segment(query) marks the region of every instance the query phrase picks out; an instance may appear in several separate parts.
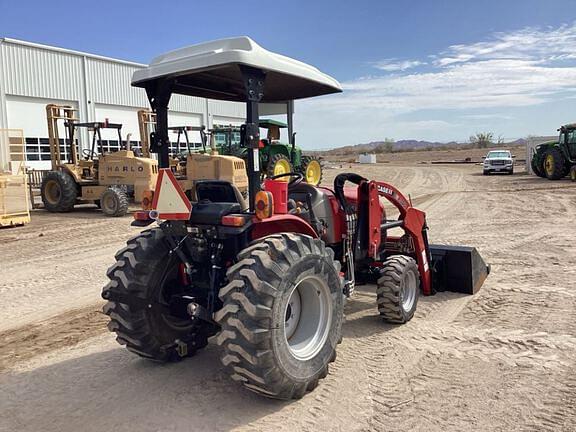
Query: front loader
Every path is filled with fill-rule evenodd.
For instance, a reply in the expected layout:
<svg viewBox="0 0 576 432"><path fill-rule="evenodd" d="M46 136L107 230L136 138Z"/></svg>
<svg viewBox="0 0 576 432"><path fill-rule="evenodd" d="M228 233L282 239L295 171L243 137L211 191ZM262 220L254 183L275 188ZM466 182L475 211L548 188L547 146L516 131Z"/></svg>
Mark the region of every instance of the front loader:
<svg viewBox="0 0 576 432"><path fill-rule="evenodd" d="M149 227L116 254L117 263L107 271L110 281L101 294L108 301L103 311L110 317L109 328L116 333L118 342L140 356L161 361L175 361L192 355L207 344L210 337L221 347L221 360L232 379L263 396L281 399L299 398L316 387L328 373L328 365L336 359L336 349L341 340L345 298L352 298L358 280L376 284L376 307L385 322L404 324L413 318L419 296L448 290L471 294L479 290L490 270L474 248L429 245L426 213L413 207L409 199L392 185L350 173L338 174L332 187L317 187L306 183L303 173L284 173L261 181L259 161L259 102L278 102L340 92L340 83L309 65L266 51L247 37L210 42L170 52L134 74L133 85L145 88L157 120L155 144L161 167L152 210L135 213L134 226ZM196 184L197 201L189 201L169 168L167 108L172 93L244 102L246 106L246 122L242 127L242 140L248 151L249 198L247 203L232 182L205 180ZM398 211L399 217L390 219L381 203L388 200Z"/></svg>

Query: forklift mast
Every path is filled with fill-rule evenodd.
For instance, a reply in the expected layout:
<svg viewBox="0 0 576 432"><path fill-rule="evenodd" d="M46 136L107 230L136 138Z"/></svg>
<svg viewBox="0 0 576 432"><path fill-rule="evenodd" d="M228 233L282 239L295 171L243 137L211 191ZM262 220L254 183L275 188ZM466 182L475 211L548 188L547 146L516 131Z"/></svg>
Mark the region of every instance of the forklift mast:
<svg viewBox="0 0 576 432"><path fill-rule="evenodd" d="M78 120L75 116L77 110L70 106L66 106L53 104L48 104L46 107L49 141L51 160L51 169L56 171L61 163L62 159L60 148L60 141L58 127L58 121L63 119L66 130L64 142L68 149L68 163L72 164L76 164L78 160L77 148L73 138L74 134L73 131L74 125Z"/></svg>

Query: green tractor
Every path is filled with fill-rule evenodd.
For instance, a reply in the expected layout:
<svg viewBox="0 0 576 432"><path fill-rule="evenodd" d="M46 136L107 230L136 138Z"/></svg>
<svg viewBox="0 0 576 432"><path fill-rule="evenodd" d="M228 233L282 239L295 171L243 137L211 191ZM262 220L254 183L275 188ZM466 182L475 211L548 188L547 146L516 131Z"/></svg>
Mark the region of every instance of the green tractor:
<svg viewBox="0 0 576 432"><path fill-rule="evenodd" d="M267 130L266 138L260 140L259 159L261 171L268 177L294 172L303 174L306 182L315 186L320 185L322 178L322 167L319 159L313 156L304 156L300 148L295 145L295 133L290 137L292 144L280 143L280 130L288 127L286 123L270 119L261 119L259 123L259 128ZM217 148L221 154L238 156L246 158L247 149L240 147L241 137L241 128L233 126L216 126L213 130Z"/></svg>
<svg viewBox="0 0 576 432"><path fill-rule="evenodd" d="M576 181L576 123L561 126L558 130L560 132L558 141L551 141L540 144L534 148L531 160L531 167L535 174L541 177L551 180L558 180L570 174L572 181Z"/></svg>

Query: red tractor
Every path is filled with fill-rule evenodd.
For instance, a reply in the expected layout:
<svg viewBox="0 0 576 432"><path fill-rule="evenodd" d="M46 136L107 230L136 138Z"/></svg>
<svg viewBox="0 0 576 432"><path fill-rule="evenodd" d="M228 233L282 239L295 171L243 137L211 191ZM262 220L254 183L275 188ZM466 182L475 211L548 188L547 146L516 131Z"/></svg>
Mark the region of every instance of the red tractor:
<svg viewBox="0 0 576 432"><path fill-rule="evenodd" d="M141 233L116 254L117 263L108 270L110 281L101 294L108 301L104 310L110 318L109 329L115 332L119 342L138 355L160 361L178 361L204 347L212 336L222 348L221 360L233 379L264 396L283 399L299 398L316 387L336 357L336 348L342 338L344 300L352 296L357 281L376 284L377 309L385 321L402 324L413 318L420 293L427 296L444 289L472 294L479 289L490 270L473 247L429 246L425 213L413 207L408 199L392 185L363 178L356 174L339 174L332 188L307 185L301 173L288 173L268 179L261 186L258 162L259 102L280 102L342 91L337 81L308 65L265 50L248 38L233 38L197 45L165 54L134 74L133 85L145 88L158 122L151 149L159 154L160 171L152 211L136 213L133 225L147 226L157 221L158 225ZM247 119L241 130L242 143L248 148L249 204L230 182L207 179L195 183L197 201L189 202L169 170L167 108L172 93L246 102ZM387 200L398 209L399 218L388 220L381 201ZM399 227L404 234L392 237L388 230Z"/></svg>

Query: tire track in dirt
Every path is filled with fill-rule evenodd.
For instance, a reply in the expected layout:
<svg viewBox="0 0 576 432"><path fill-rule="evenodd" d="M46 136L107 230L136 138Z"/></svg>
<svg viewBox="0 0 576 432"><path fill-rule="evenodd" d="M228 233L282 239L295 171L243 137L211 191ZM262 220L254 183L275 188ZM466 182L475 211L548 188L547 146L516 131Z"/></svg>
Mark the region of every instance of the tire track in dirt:
<svg viewBox="0 0 576 432"><path fill-rule="evenodd" d="M106 324L108 319L101 311L103 303L102 304L92 305L65 312L46 320L8 330L0 333L0 372L11 368L19 363L27 361L37 356L65 347L73 346L82 341L107 331Z"/></svg>
<svg viewBox="0 0 576 432"><path fill-rule="evenodd" d="M478 430L576 430L573 407L576 403L573 355L576 345L573 329L576 293L566 285L572 274L568 266L576 257L571 238L563 231L573 222L576 200L569 190L511 192L511 187L526 188L526 184L510 185L510 177L463 176L464 171L424 169L419 176L391 167L387 172L395 185L404 190L403 182L419 192L412 200L430 215L432 239L478 246L487 260L494 264L494 272L478 295L472 296L444 293L421 299L415 319L403 326L388 325L378 317L372 287L359 287L355 299L346 306L347 321L344 326L345 337L329 375L314 392L295 402L281 404L244 424L228 420L243 430L467 430L473 427ZM23 335L42 333L38 345L47 352L79 341L105 331L105 317L98 323L98 304L77 316L82 326L72 317L79 309L58 315L61 319L55 327L83 327L90 320L85 338L80 330L56 336L23 325ZM22 359L8 353L10 348L25 349L27 339L20 343L15 333L10 346L0 345L0 362L13 366L37 355L32 352ZM237 386L221 384L217 392L241 392ZM205 408L200 415L204 419L222 408ZM563 306L554 310L553 296L562 296ZM549 236L533 236L547 229L552 225ZM94 414L109 414L93 406ZM486 194L482 187L496 190ZM136 377L143 378L130 366ZM32 324L38 326L52 319ZM212 377L206 375L208 387ZM420 190L418 181L426 185Z"/></svg>

